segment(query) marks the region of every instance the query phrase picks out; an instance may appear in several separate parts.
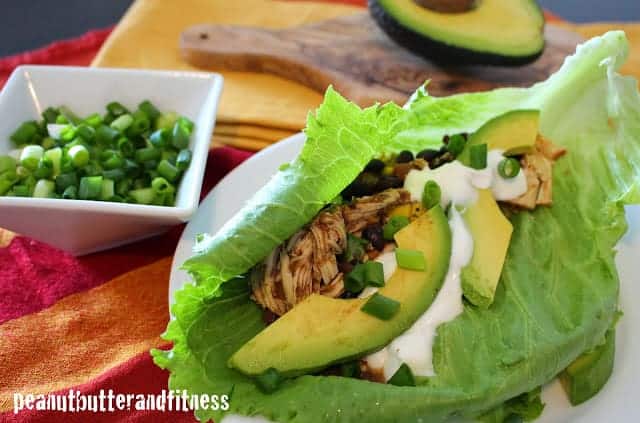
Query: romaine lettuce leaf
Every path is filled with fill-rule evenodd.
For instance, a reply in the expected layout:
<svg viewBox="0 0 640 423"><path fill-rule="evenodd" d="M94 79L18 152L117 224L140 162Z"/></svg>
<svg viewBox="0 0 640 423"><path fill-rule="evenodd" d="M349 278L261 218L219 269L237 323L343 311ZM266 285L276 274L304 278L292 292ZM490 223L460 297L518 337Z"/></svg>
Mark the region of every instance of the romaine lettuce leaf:
<svg viewBox="0 0 640 423"><path fill-rule="evenodd" d="M438 422L453 414L474 417L549 381L582 352L593 347L615 320L618 297L618 277L613 258L615 245L626 229L623 202L637 201L640 176L640 98L635 81L615 73L626 57L628 46L623 32L610 32L583 45L551 79L527 89L507 89L442 98L420 96L406 109L388 105L360 111L331 91L307 130L310 141L286 177L280 176L251 203L274 201L275 206L253 211L248 209L226 226L222 236L207 247L189 266L201 283L187 286L178 293L165 338L175 342L172 351L153 351L156 364L171 371L170 388L199 393L231 393L231 412L248 415L260 415L279 422L369 421L390 422L425 420ZM259 308L248 299L248 289L239 278L219 286L222 281L238 275L261 258L287 234L274 227L282 223L283 213L277 219L262 215L281 204L307 208L304 215L295 216L298 227L310 219L338 188L351 180L374 153L439 144L442 134L475 130L487 120L511 109L541 109L541 133L569 149L568 155L557 162L554 172L554 206L511 216L515 231L494 303L487 311L468 306L460 317L440 327L434 346L434 364L437 376L421 380L419 387L398 387L333 376L304 376L286 382L281 389L270 395L261 394L249 379L225 367L229 355L262 329ZM222 412L198 411L199 419L220 418ZM311 166L306 161L318 155L328 162ZM318 189L296 185L318 182L325 187ZM349 172L337 167L340 160L349 164ZM361 153L362 159L344 158Z"/></svg>

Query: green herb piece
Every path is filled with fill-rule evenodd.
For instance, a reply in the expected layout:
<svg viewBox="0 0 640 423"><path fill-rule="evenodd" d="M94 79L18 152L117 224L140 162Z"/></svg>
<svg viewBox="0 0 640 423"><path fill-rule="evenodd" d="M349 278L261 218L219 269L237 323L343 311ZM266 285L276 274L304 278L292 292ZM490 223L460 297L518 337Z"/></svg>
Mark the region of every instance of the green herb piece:
<svg viewBox="0 0 640 423"><path fill-rule="evenodd" d="M364 254L366 245L368 244L368 241L351 234L347 234L347 244L343 255L343 259L348 262L359 261Z"/></svg>
<svg viewBox="0 0 640 423"><path fill-rule="evenodd" d="M441 203L441 189L437 182L430 180L426 182L426 183L423 189L422 200L422 204L424 208L428 210L437 205Z"/></svg>
<svg viewBox="0 0 640 423"><path fill-rule="evenodd" d="M422 251L399 248L396 248L395 252L396 258L397 263L399 267L410 270L423 271L425 270L426 266L424 255Z"/></svg>
<svg viewBox="0 0 640 423"><path fill-rule="evenodd" d="M407 364L403 363L400 367L389 380L387 384L398 386L415 386L415 379L413 374L411 370Z"/></svg>
<svg viewBox="0 0 640 423"><path fill-rule="evenodd" d="M48 198L52 197L55 192L55 186L54 182L46 179L39 179L36 184L33 191L33 197L42 198Z"/></svg>
<svg viewBox="0 0 640 423"><path fill-rule="evenodd" d="M448 152L452 154L455 157L459 155L464 149L466 142L466 140L464 136L460 134L457 134L450 137L448 142L446 146Z"/></svg>
<svg viewBox="0 0 640 423"><path fill-rule="evenodd" d="M469 149L469 159L470 167L477 169L485 169L487 166L487 144L478 144L472 145Z"/></svg>
<svg viewBox="0 0 640 423"><path fill-rule="evenodd" d="M399 302L376 292L373 294L361 308L362 311L379 319L384 320L390 320L399 310L400 306Z"/></svg>
<svg viewBox="0 0 640 423"><path fill-rule="evenodd" d="M279 372L274 368L269 368L255 378L258 386L263 392L268 394L273 392L277 390L281 383L282 383L283 379Z"/></svg>
<svg viewBox="0 0 640 423"><path fill-rule="evenodd" d="M393 240L396 233L397 232L406 226L410 224L409 218L405 216L392 216L388 221L383 227L383 238L386 240Z"/></svg>
<svg viewBox="0 0 640 423"><path fill-rule="evenodd" d="M509 179L516 177L520 171L520 164L518 160L514 158L505 158L499 162L498 167L498 172L500 176L504 178Z"/></svg>
<svg viewBox="0 0 640 423"><path fill-rule="evenodd" d="M81 177L80 182L78 193L78 198L85 200L92 200L97 199L101 196L103 177L101 176L90 176L86 177Z"/></svg>

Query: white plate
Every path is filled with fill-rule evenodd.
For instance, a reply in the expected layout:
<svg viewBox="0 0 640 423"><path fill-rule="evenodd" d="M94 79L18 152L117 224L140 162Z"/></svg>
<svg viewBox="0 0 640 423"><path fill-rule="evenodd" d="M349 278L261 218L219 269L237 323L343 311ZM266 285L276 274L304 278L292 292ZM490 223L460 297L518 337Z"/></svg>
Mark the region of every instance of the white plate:
<svg viewBox="0 0 640 423"><path fill-rule="evenodd" d="M619 244L619 251L616 260L621 282L620 302L624 315L617 327L615 368L612 377L604 388L597 396L577 407L570 405L558 381L554 381L543 390L543 400L546 404L545 410L537 422L552 423L574 421L593 423L610 422L640 422L640 391L636 388L640 382L640 337L634 335L632 328L640 326L640 307L633 305L640 296L640 287L633 283L640 270L638 260L640 256L640 207L627 207L627 218L629 222L629 231ZM179 266L190 257L195 237L199 233L214 233L230 218L235 214L254 193L268 181L282 163L290 161L299 153L304 141L304 134L298 134L265 149L240 165L224 178L208 195L183 233L176 250L172 266L169 294L171 303L174 294L189 277Z"/></svg>

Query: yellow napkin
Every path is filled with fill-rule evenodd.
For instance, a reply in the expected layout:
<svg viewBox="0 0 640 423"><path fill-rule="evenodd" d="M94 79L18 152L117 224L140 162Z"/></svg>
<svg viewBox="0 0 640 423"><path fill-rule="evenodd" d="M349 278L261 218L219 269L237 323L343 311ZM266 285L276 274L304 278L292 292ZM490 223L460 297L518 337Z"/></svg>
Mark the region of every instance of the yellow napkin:
<svg viewBox="0 0 640 423"><path fill-rule="evenodd" d="M200 70L185 63L181 58L178 46L180 33L189 26L204 23L233 24L277 28L300 25L362 11L356 7L324 3L253 0L137 0L130 8L103 46L91 66L194 70ZM238 135L249 138L247 134L242 133L249 125L254 126L251 137L270 142L277 140L273 131L260 130L265 127L275 128L288 135L304 127L308 111L317 107L321 100L321 94L299 84L271 75L251 73L224 72L225 84L218 113L218 123L239 124ZM227 130L226 136L231 136Z"/></svg>

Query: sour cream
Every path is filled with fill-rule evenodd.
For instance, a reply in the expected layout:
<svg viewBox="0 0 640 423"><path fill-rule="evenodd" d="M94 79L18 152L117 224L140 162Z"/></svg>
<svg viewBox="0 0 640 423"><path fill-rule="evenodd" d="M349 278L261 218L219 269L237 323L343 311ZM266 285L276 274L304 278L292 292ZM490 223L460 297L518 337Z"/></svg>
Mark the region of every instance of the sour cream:
<svg viewBox="0 0 640 423"><path fill-rule="evenodd" d="M525 193L527 189L526 179L522 171L515 177L510 179L504 178L498 173L498 166L500 162L504 158L502 150L491 150L487 157L487 168L479 170L468 167L456 160L434 169L425 168L421 170L412 169L406 176L404 188L410 192L412 201L421 201L424 185L431 180L435 181L441 187L441 205L445 207L452 203L459 206L467 206L473 204L477 199L477 189L490 189L497 200L507 200L516 198Z"/></svg>
<svg viewBox="0 0 640 423"><path fill-rule="evenodd" d="M477 189L491 189L493 196L498 200L507 200L516 198L525 193L527 189L526 179L523 172L510 179L503 178L498 171L498 165L503 158L503 150L493 150L488 153L486 169L478 170L465 166L459 161L452 162L435 169L411 170L406 177L404 188L410 192L413 201L420 201L426 182L430 180L437 182L441 189L441 205L445 207L451 204L449 215L449 223L452 234L452 253L448 271L442 287L428 310L404 333L380 350L363 358L370 368L383 371L385 380L389 380L403 363L407 364L416 376L435 376L432 360L432 349L438 326L454 319L461 314L464 308L462 300L461 271L469 262L473 255L473 238L456 206L469 206L478 199ZM373 291L363 297L371 295Z"/></svg>
<svg viewBox="0 0 640 423"><path fill-rule="evenodd" d="M453 206L450 212L449 224L452 231L452 254L448 271L443 284L433 303L425 313L404 333L398 337L383 349L364 358L368 365L374 369L382 369L386 380L390 379L403 363L408 364L415 376L434 376L432 361L432 346L438 326L455 318L463 311L461 280L460 275L463 267L469 263L473 254L473 242L471 234L460 214Z"/></svg>

